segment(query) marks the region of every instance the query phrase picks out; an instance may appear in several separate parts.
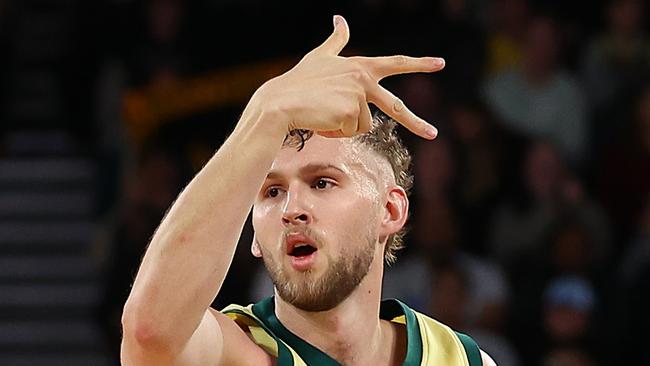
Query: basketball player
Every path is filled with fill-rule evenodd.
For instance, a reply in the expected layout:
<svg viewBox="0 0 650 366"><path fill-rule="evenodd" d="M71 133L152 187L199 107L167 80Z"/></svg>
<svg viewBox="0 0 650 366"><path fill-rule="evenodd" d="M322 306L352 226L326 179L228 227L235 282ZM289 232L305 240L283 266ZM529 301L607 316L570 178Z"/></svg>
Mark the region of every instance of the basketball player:
<svg viewBox="0 0 650 366"><path fill-rule="evenodd" d="M437 130L408 110L401 101L377 83L380 79L395 74L438 71L444 67L443 59L398 56L373 58L337 56L349 39L349 29L343 17L334 16L334 33L321 45L306 55L293 69L261 86L251 98L231 136L182 192L155 233L145 255L123 313L123 337L121 358L124 365L194 365L198 366L233 365L495 365L471 339L415 311L397 300L380 301L384 259L391 260L400 244L408 209L407 191L412 181L407 169L410 157L393 132L394 122L371 116L368 106L369 101L417 135L433 140ZM252 207L255 235L251 253L262 258L274 282L276 296L247 307L232 305L220 312L210 308L230 266L243 225Z"/></svg>

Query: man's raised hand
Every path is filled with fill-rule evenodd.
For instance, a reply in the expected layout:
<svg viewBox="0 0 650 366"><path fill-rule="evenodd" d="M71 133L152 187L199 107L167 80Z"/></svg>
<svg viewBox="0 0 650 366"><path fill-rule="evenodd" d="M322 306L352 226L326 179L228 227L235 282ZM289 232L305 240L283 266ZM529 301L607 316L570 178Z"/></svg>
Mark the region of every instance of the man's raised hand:
<svg viewBox="0 0 650 366"><path fill-rule="evenodd" d="M348 42L350 33L347 23L343 17L336 15L334 19L334 31L322 44L310 52L293 68L284 74L265 83L256 94L262 106L269 109L275 113L279 112L287 123L287 130L298 129L312 130L326 137L345 137L368 132L372 125L371 115L367 103L372 103L412 132L427 139L434 139L438 131L431 125L411 112L398 97L378 84L385 77L401 74L420 72L434 72L444 68L444 59L429 57L390 56L384 57L342 57L338 55Z"/></svg>

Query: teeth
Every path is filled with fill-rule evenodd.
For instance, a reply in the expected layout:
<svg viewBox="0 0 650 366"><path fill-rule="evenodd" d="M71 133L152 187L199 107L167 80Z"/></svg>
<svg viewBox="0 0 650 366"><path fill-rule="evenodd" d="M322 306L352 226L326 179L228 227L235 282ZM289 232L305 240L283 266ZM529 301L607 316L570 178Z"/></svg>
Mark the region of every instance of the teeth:
<svg viewBox="0 0 650 366"><path fill-rule="evenodd" d="M304 247L305 246L309 246L309 244L305 243L299 243L295 245L294 248Z"/></svg>

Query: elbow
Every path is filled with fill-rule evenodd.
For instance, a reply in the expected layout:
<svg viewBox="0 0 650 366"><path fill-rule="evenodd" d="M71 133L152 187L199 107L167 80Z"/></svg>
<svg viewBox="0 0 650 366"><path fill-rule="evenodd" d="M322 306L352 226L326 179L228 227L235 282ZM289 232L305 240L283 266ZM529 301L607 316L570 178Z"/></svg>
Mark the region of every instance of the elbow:
<svg viewBox="0 0 650 366"><path fill-rule="evenodd" d="M125 312L122 318L122 326L123 332L120 353L121 364L125 366L166 365L170 365L174 364L175 354L172 347L169 346L168 338L162 335L163 333L158 330L144 321L133 318Z"/></svg>
<svg viewBox="0 0 650 366"><path fill-rule="evenodd" d="M121 320L123 342L144 350L150 350L160 352L171 352L175 349L174 344L173 334L167 331L161 326L161 322L157 322L145 311L138 309L127 302L124 308Z"/></svg>

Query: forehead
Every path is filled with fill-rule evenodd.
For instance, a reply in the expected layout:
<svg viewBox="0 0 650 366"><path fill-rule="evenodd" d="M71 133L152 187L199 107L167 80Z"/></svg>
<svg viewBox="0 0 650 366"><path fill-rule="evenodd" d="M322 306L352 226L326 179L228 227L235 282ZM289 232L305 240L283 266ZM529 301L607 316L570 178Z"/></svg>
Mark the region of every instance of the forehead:
<svg viewBox="0 0 650 366"><path fill-rule="evenodd" d="M299 151L294 147L283 147L277 155L270 170L276 172L287 174L297 171L302 167L313 164L320 165L332 165L339 168L345 172L351 174L356 171L376 171L377 167L374 167L372 154L366 149L353 142L350 138L327 138L314 134L309 140L305 142L303 149Z"/></svg>

